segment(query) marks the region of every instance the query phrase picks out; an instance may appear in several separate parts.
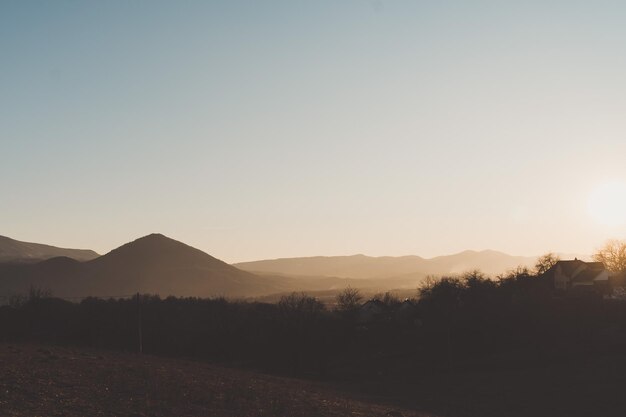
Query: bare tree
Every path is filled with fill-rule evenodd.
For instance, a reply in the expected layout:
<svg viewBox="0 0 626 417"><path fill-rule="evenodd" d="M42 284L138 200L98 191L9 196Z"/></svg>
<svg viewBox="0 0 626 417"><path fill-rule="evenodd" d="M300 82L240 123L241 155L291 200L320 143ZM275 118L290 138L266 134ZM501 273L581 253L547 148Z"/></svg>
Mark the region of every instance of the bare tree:
<svg viewBox="0 0 626 417"><path fill-rule="evenodd" d="M371 301L377 301L381 303L386 307L394 307L401 303L400 299L395 295L388 291L384 293L377 293L372 296Z"/></svg>
<svg viewBox="0 0 626 417"><path fill-rule="evenodd" d="M442 279L433 275L427 275L420 283L417 290L418 290L418 295L422 295L423 293L427 293Z"/></svg>
<svg viewBox="0 0 626 417"><path fill-rule="evenodd" d="M305 317L311 317L316 315L325 310L325 305L315 298L310 296L303 292L300 293L296 292L291 293L291 294L283 296L278 303L278 306L281 312L288 315L299 315Z"/></svg>
<svg viewBox="0 0 626 417"><path fill-rule="evenodd" d="M602 262L609 271L616 273L626 271L626 241L613 239L606 242L602 248L598 249L593 256L593 260L597 262Z"/></svg>
<svg viewBox="0 0 626 417"><path fill-rule="evenodd" d="M535 271L537 276L542 275L555 265L559 260L560 262L560 257L552 252L548 252L538 258L535 264Z"/></svg>
<svg viewBox="0 0 626 417"><path fill-rule="evenodd" d="M483 272L478 269L473 269L475 270L470 270L465 272L461 275L461 279L467 284L474 282L478 282L483 281L488 279L488 278Z"/></svg>
<svg viewBox="0 0 626 417"><path fill-rule="evenodd" d="M355 288L348 287L337 295L336 299L337 303L337 310L344 312L348 312L356 310L360 305L360 303L363 297L361 295L359 290Z"/></svg>

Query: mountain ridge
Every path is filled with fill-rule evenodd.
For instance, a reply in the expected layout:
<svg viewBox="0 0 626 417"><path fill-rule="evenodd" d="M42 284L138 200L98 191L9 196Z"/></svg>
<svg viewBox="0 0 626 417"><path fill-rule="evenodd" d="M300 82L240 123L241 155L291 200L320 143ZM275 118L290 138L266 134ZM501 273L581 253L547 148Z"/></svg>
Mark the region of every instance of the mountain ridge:
<svg viewBox="0 0 626 417"><path fill-rule="evenodd" d="M510 255L496 250L487 249L479 251L467 250L458 253L427 258L416 255L392 256L380 256L376 257L359 254L343 256L322 256L287 258L281 258L235 263L236 267L247 271L259 273L273 273L297 276L304 276L311 275L333 277L366 279L405 276L409 274L431 274L436 275L461 273L473 269L478 269L489 275L500 274L518 266L533 267L537 257L531 257Z"/></svg>
<svg viewBox="0 0 626 417"><path fill-rule="evenodd" d="M40 261L56 257L63 256L81 261L86 261L94 259L101 256L93 250L85 249L78 249L62 248L50 245L30 242L21 241L0 235L0 262L33 262Z"/></svg>

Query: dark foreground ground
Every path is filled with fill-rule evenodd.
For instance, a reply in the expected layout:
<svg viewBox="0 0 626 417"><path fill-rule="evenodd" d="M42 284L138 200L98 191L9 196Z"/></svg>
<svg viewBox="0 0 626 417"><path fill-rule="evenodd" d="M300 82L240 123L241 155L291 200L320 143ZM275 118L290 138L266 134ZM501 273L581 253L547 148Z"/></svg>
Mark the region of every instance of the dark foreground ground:
<svg viewBox="0 0 626 417"><path fill-rule="evenodd" d="M599 358L585 357L556 363L512 368L461 370L430 375L417 376L410 381L402 382L391 380L378 382L362 380L358 385L360 394L373 399L377 396L407 409L425 410L442 417L626 417L626 356L616 355ZM353 383L346 385L345 390L354 389Z"/></svg>
<svg viewBox="0 0 626 417"><path fill-rule="evenodd" d="M149 416L310 417L337 416L444 417L617 417L626 415L626 357L620 354L601 357L583 357L573 360L556 361L551 365L473 370L417 376L410 381L400 382L381 370L379 378L359 377L353 376L349 382L328 384L272 376L187 360L69 347L46 345L0 343L0 416Z"/></svg>
<svg viewBox="0 0 626 417"><path fill-rule="evenodd" d="M190 361L149 356L43 345L13 344L0 343L0 416L177 416L254 417L381 416L427 417L431 414L412 412L387 405L369 402L367 398L356 395L341 395L322 385L292 379L268 376Z"/></svg>

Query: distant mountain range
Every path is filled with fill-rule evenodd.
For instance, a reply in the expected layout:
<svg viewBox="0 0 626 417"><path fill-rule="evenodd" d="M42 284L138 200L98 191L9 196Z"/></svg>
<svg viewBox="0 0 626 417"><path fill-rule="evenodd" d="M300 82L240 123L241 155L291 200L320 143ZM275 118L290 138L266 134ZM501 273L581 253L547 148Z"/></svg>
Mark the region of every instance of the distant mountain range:
<svg viewBox="0 0 626 417"><path fill-rule="evenodd" d="M61 256L71 258L80 261L86 261L97 258L99 254L91 250L60 248L48 245L19 241L4 236L0 236L0 262L30 262L39 261Z"/></svg>
<svg viewBox="0 0 626 417"><path fill-rule="evenodd" d="M465 251L457 254L426 259L418 256L390 257L371 257L362 255L326 257L289 258L248 262L230 265L190 246L159 234L151 234L124 245L102 256L93 251L57 248L53 246L22 242L0 236L0 296L27 292L31 286L50 291L57 297L112 296L128 295L138 292L162 295L207 297L212 296L245 297L260 297L296 291L324 294L328 297L340 290L349 286L371 292L393 290L414 291L427 275L449 275L477 269L493 277L519 266L533 267L536 257L511 256L497 251Z"/></svg>
<svg viewBox="0 0 626 417"><path fill-rule="evenodd" d="M478 251L468 250L457 254L426 259L418 256L388 257L371 257L363 255L324 257L287 258L247 262L234 264L237 268L251 272L267 274L271 273L292 276L318 276L363 279L380 279L418 277L429 275L436 275L457 274L471 270L477 269L488 275L501 274L518 266L533 267L538 258L532 257L512 256L504 253L490 250Z"/></svg>

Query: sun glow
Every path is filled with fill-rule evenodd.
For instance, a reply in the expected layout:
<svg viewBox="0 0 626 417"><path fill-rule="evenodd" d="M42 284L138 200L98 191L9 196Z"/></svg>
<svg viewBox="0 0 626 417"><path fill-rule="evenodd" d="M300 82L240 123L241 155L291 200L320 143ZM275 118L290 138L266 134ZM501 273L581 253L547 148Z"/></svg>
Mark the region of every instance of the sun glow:
<svg viewBox="0 0 626 417"><path fill-rule="evenodd" d="M594 190L589 197L588 206L589 213L594 220L600 224L613 227L626 224L626 184L621 182L610 182L601 185Z"/></svg>

